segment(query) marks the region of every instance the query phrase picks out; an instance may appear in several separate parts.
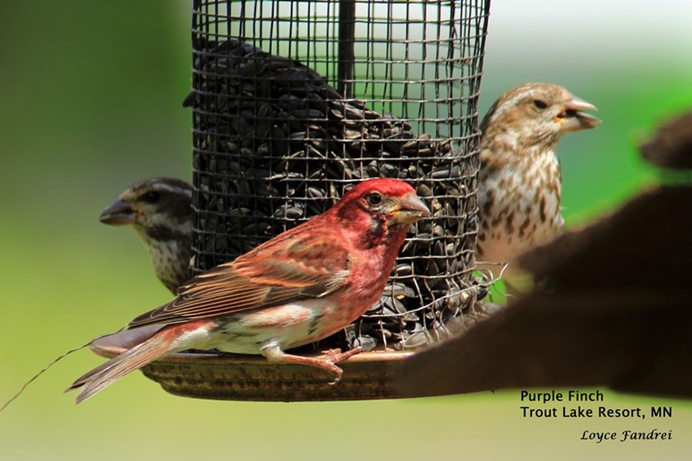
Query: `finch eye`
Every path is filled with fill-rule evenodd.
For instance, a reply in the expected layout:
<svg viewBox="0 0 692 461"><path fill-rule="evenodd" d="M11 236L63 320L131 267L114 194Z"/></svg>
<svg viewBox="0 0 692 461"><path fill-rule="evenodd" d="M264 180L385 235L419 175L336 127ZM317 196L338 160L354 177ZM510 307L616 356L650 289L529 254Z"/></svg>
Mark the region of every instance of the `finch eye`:
<svg viewBox="0 0 692 461"><path fill-rule="evenodd" d="M161 197L160 193L155 191L150 191L146 193L145 193L143 197L144 201L151 204L155 203L159 201Z"/></svg>
<svg viewBox="0 0 692 461"><path fill-rule="evenodd" d="M545 101L539 100L538 99L533 101L534 106L539 109L544 109L548 107L547 103L543 102Z"/></svg>
<svg viewBox="0 0 692 461"><path fill-rule="evenodd" d="M376 192L373 192L367 196L367 200L370 205L379 205L382 201L382 195Z"/></svg>

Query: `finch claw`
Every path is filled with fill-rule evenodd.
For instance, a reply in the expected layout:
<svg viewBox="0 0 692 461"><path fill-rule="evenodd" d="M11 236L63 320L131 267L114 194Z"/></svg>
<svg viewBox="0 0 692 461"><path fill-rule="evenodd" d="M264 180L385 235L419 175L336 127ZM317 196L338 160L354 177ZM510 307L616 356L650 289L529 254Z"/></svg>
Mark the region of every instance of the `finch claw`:
<svg viewBox="0 0 692 461"><path fill-rule="evenodd" d="M331 349L324 352L325 355L324 360L328 361L331 363L338 363L347 359L362 352L364 350L359 346L345 352L342 352L341 349Z"/></svg>
<svg viewBox="0 0 692 461"><path fill-rule="evenodd" d="M327 384L331 385L335 385L341 381L343 373L343 370L335 365L333 364L339 363L363 351L362 347L357 347L343 353L340 349L331 349L324 352L325 356L322 360L332 366L328 368L335 374L335 379Z"/></svg>
<svg viewBox="0 0 692 461"><path fill-rule="evenodd" d="M339 372L335 373L335 375L334 380L327 383L329 386L333 386L338 384L341 380L342 378L343 372L339 367Z"/></svg>

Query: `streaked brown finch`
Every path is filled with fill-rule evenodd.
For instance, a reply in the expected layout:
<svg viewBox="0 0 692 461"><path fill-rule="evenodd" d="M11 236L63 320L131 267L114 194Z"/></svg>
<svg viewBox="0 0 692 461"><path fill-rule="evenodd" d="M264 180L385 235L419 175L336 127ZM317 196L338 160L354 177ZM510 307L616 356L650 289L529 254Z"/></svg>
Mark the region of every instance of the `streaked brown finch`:
<svg viewBox="0 0 692 461"><path fill-rule="evenodd" d="M556 149L563 134L593 128L600 123L599 119L582 111L597 110L595 106L575 97L562 87L552 84L528 83L516 87L506 92L494 103L481 123L482 133L480 155L481 162L478 193L479 209L479 230L476 257L480 267L483 262L502 263L489 266L496 276L500 274L501 264L509 263L507 275L511 278L516 257L535 246L549 242L561 232L564 222L561 212L561 171Z"/></svg>
<svg viewBox="0 0 692 461"><path fill-rule="evenodd" d="M146 180L132 185L120 195L118 199L106 208L100 216L100 222L111 225L131 225L144 244L150 256L152 266L158 279L174 294L189 278L189 262L192 255L192 185L177 179L159 177Z"/></svg>

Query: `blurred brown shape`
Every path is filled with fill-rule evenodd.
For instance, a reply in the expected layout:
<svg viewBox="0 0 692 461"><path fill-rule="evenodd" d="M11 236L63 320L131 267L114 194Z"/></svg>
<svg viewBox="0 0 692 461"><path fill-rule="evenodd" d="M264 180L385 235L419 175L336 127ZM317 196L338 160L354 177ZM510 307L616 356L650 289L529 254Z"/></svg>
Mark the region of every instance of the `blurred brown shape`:
<svg viewBox="0 0 692 461"><path fill-rule="evenodd" d="M462 393L507 388L554 387L609 387L616 390L662 396L692 398L692 285L690 281L692 258L692 187L672 186L650 190L633 199L615 212L584 228L566 233L551 243L525 254L519 264L547 284L548 290L534 292L480 324L464 335L418 354L405 361L398 375L397 388L401 396L414 397ZM692 168L692 112L662 126L656 139L643 146L644 156L660 165L678 168Z"/></svg>
<svg viewBox="0 0 692 461"><path fill-rule="evenodd" d="M670 290L685 290L691 293L690 280L692 257L692 214L689 209L692 202L692 188L684 186L658 188L648 191L633 199L613 214L581 229L565 233L549 244L536 249L520 257L520 265L538 278L548 277L559 291L581 291L648 290L652 293L662 294Z"/></svg>
<svg viewBox="0 0 692 461"><path fill-rule="evenodd" d="M665 168L682 169L692 169L692 112L688 112L680 116L661 125L658 130L655 138L642 144L640 147L643 157L647 160L657 165Z"/></svg>

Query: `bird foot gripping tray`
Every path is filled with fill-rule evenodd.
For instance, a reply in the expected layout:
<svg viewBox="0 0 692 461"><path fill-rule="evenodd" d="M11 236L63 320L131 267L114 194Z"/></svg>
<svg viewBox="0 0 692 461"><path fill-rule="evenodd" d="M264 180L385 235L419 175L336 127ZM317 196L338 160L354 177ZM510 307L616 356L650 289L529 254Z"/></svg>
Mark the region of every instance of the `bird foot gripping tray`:
<svg viewBox="0 0 692 461"><path fill-rule="evenodd" d="M187 353L175 354L145 367L143 372L173 394L204 398L250 400L339 400L393 397L389 377L411 350L467 329L480 315L475 303L484 293L472 273L477 230L476 199L479 137L477 107L490 0L430 2L388 1L233 1L195 0L192 13L193 89L183 104L193 113L193 276L231 260L276 235L329 209L355 182L376 177L398 178L412 185L431 210L432 217L412 225L383 295L354 325L312 347L301 348L307 354L336 347L346 350L359 345L367 351L344 362L343 381L331 386L329 373L301 365L271 364L263 357ZM111 357L124 345L141 341L137 332L126 332L94 343L96 352Z"/></svg>

